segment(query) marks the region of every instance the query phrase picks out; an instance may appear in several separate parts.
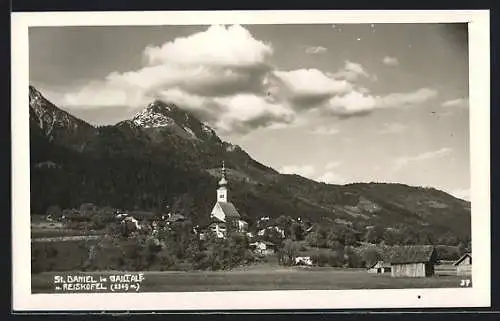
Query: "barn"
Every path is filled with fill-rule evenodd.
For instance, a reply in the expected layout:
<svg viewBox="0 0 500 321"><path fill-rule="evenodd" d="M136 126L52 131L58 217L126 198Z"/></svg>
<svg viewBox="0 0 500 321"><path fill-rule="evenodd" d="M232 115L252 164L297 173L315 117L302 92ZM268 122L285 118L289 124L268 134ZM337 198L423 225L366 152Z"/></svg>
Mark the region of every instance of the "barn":
<svg viewBox="0 0 500 321"><path fill-rule="evenodd" d="M458 276L469 276L471 275L472 267L472 257L471 253L465 253L462 257L455 262L454 265L456 268L456 272Z"/></svg>
<svg viewBox="0 0 500 321"><path fill-rule="evenodd" d="M391 254L390 265L391 263L391 277L426 277L434 275L434 266L437 260L437 254L435 248L429 244L424 246L402 246L394 247Z"/></svg>
<svg viewBox="0 0 500 321"><path fill-rule="evenodd" d="M391 273L391 266L389 262L386 262L382 260L379 260L368 267L368 273L374 273L378 274Z"/></svg>

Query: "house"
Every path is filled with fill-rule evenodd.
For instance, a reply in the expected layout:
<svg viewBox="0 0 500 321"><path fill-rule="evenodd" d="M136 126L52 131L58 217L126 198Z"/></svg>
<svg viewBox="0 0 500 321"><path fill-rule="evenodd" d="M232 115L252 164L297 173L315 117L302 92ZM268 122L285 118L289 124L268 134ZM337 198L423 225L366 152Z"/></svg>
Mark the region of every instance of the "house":
<svg viewBox="0 0 500 321"><path fill-rule="evenodd" d="M260 236L264 236L268 230L270 232L274 230L278 234L279 234L281 238L285 238L285 231L279 227L275 225L273 226L269 226L265 228L258 231L257 235Z"/></svg>
<svg viewBox="0 0 500 321"><path fill-rule="evenodd" d="M391 274L392 277L426 277L434 275L434 266L437 260L437 254L435 249L432 245L418 246L399 246L393 247L390 254Z"/></svg>
<svg viewBox="0 0 500 321"><path fill-rule="evenodd" d="M260 255L266 256L273 255L275 252L275 247L274 243L265 241L259 241L255 242L250 244L250 245L254 250L254 252Z"/></svg>
<svg viewBox="0 0 500 321"><path fill-rule="evenodd" d="M472 271L472 257L471 253L465 253L464 255L457 260L454 264L456 268L456 272L458 276L470 276Z"/></svg>
<svg viewBox="0 0 500 321"><path fill-rule="evenodd" d="M297 256L299 257L295 257L295 265L301 265L312 266L313 264L312 260L310 256Z"/></svg>
<svg viewBox="0 0 500 321"><path fill-rule="evenodd" d="M167 216L166 221L169 223L174 223L178 222L185 221L185 217L183 215L175 213L173 214L169 213Z"/></svg>
<svg viewBox="0 0 500 321"><path fill-rule="evenodd" d="M142 229L142 228L138 220L131 216L126 216L121 222L121 224L126 226L127 228L128 229L132 231L137 231Z"/></svg>
<svg viewBox="0 0 500 321"><path fill-rule="evenodd" d="M242 219L237 209L232 203L228 201L228 190L227 186L228 182L225 176L225 167L223 161L222 166L222 176L219 182L219 187L217 190L217 197L216 202L210 214L210 229L218 235L226 235L227 228L232 228L239 232L246 232L248 228L248 224Z"/></svg>
<svg viewBox="0 0 500 321"><path fill-rule="evenodd" d="M391 273L391 264L388 262L382 260L378 260L378 261L374 263L370 266L368 268L368 273L374 273L378 274Z"/></svg>

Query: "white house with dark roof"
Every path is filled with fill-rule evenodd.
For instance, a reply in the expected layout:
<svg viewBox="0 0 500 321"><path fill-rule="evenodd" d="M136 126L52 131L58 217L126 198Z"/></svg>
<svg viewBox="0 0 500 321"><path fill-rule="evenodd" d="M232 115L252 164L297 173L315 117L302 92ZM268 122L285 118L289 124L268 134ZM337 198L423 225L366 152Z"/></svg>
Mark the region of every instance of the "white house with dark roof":
<svg viewBox="0 0 500 321"><path fill-rule="evenodd" d="M240 232L246 232L248 225L241 217L237 209L228 199L228 182L225 173L225 166L223 161L222 166L222 176L219 182L219 187L217 190L217 197L216 202L211 212L210 217L211 224L210 225L211 230L215 232L218 237L224 237L227 231L226 226L228 224L235 224L235 229Z"/></svg>

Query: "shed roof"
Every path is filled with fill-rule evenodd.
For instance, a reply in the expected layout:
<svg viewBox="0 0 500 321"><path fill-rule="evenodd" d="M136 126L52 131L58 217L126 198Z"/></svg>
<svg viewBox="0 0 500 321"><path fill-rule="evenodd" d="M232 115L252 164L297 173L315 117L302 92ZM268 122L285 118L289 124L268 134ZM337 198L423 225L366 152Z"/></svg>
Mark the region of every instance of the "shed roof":
<svg viewBox="0 0 500 321"><path fill-rule="evenodd" d="M410 246L396 246L390 249L383 260L394 264L419 263L425 263L429 262L434 259L433 255L436 251L432 245L414 245Z"/></svg>
<svg viewBox="0 0 500 321"><path fill-rule="evenodd" d="M466 254L462 255L463 256L459 258L454 264L454 266L456 266L460 264L460 263L468 257L472 259L472 257L471 253L464 253Z"/></svg>
<svg viewBox="0 0 500 321"><path fill-rule="evenodd" d="M385 262L385 261L380 260L375 262L369 266L368 265L368 269L371 269L377 266L378 264L378 267L390 267L390 263L389 262Z"/></svg>

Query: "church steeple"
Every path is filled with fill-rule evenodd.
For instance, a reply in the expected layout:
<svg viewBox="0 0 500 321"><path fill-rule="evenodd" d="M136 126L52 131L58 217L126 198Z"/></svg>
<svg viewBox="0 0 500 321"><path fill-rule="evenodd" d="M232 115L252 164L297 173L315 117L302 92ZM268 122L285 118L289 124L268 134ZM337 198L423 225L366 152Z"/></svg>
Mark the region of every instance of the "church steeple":
<svg viewBox="0 0 500 321"><path fill-rule="evenodd" d="M226 175L225 177L226 173L224 160L223 162L222 160L221 176L221 180L219 182L219 186L226 186L227 184Z"/></svg>
<svg viewBox="0 0 500 321"><path fill-rule="evenodd" d="M221 176L221 178L219 182L219 187L217 191L217 202L227 202L227 183L225 165L224 161L222 161Z"/></svg>

